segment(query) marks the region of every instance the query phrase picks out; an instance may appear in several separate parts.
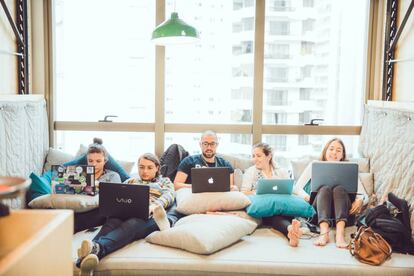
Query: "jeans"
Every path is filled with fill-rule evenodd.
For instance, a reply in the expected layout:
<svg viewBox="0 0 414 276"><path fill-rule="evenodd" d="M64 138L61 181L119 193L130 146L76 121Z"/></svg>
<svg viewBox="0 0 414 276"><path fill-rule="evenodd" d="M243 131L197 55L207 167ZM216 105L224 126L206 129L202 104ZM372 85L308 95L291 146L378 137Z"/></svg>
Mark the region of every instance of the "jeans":
<svg viewBox="0 0 414 276"><path fill-rule="evenodd" d="M99 226L105 223L106 217L100 215L99 208L97 208L90 211L81 213L75 213L74 216L74 233L76 233L83 230Z"/></svg>
<svg viewBox="0 0 414 276"><path fill-rule="evenodd" d="M271 227L282 233L286 238L288 234L288 230L287 228L291 223L291 222L294 217L290 216L278 215L274 215L276 216L268 217L264 217L262 220L263 225Z"/></svg>
<svg viewBox="0 0 414 276"><path fill-rule="evenodd" d="M351 206L351 202L348 193L344 188L340 186L336 186L333 188L326 186L322 186L319 190L313 203L313 205L317 213L318 224L323 222L327 222L331 227L333 224L333 222L343 221L348 222L349 212Z"/></svg>
<svg viewBox="0 0 414 276"><path fill-rule="evenodd" d="M93 241L99 244L100 248L98 256L100 259L111 253L136 240L144 238L153 232L159 230L157 225L153 218L146 220L135 218L131 218L124 220L118 218L110 217L102 227L98 234L94 237ZM177 220L183 216L183 215L175 210L176 205L174 205L167 210L167 217L172 227Z"/></svg>

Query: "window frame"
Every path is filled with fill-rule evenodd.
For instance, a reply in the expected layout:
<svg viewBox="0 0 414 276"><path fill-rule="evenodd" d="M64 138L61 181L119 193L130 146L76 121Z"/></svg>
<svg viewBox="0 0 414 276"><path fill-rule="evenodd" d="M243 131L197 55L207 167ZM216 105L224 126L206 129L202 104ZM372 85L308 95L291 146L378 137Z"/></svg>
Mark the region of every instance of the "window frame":
<svg viewBox="0 0 414 276"><path fill-rule="evenodd" d="M172 132L201 132L208 129L221 133L252 134L252 145L261 141L264 134L329 135L360 135L361 125L352 126L344 125L319 125L321 126L263 124L262 120L263 114L263 99L264 89L263 85L264 69L265 0L255 0L254 30L254 46L253 97L252 124L191 124L165 123L165 90L164 86L165 80L165 46L156 46L155 57L155 123L127 123L113 122L109 123L95 122L55 121L54 115L55 101L53 77L55 75L53 43L54 38L52 20L46 22L48 33L48 42L49 80L45 94L49 109L50 135L51 146L55 146L55 130L115 131L154 132L154 152L160 156L164 150L165 133ZM376 4L374 0L370 2L367 38L368 42L368 49L366 55L366 66L365 87L368 92L373 85L373 73L374 69L369 59L373 54L370 45L375 43L371 33L376 31L373 16L376 11ZM165 20L165 0L156 0L156 20L154 27ZM53 18L53 0L48 0L47 5L48 18ZM364 96L364 103L367 103L369 95L367 91Z"/></svg>

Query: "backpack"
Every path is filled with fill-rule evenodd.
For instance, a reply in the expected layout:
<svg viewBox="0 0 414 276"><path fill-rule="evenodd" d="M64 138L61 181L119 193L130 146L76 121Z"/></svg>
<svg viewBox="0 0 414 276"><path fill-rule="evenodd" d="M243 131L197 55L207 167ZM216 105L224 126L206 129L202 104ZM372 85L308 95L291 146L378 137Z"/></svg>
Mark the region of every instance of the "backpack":
<svg viewBox="0 0 414 276"><path fill-rule="evenodd" d="M385 204L369 209L367 209L364 216L365 218L365 222L364 224L372 228L373 231L381 235L391 246L394 252L414 254L414 246L411 241L411 227L406 225L400 218L392 215L389 208ZM389 194L389 200L393 200L397 199L402 201L392 194L391 197Z"/></svg>
<svg viewBox="0 0 414 276"><path fill-rule="evenodd" d="M189 155L189 154L181 145L177 144L171 144L167 149L162 155L160 158L160 172L162 176L167 177L173 182L176 175L178 166L183 159Z"/></svg>

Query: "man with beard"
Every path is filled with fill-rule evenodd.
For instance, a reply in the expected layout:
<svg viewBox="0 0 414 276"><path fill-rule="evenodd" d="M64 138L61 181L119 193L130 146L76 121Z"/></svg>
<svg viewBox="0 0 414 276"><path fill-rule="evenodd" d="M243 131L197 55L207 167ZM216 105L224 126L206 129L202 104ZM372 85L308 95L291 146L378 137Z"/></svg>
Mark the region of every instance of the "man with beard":
<svg viewBox="0 0 414 276"><path fill-rule="evenodd" d="M231 190L235 190L235 186L233 184L233 173L234 171L230 163L224 159L216 155L216 151L218 144L218 139L216 133L210 130L203 132L199 143L201 150L202 154L188 156L182 160L178 167L176 176L174 180L174 184L175 190L185 187L187 188L191 188L191 168L214 167L227 167L230 172L230 180Z"/></svg>

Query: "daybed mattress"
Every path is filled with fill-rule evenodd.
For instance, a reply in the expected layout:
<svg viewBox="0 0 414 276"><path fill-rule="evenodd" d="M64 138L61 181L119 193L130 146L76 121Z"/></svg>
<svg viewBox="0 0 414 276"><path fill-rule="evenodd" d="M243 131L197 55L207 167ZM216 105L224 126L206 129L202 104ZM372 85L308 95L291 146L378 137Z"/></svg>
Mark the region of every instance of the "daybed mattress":
<svg viewBox="0 0 414 276"><path fill-rule="evenodd" d="M393 254L391 259L379 267L362 264L352 257L347 249L337 249L333 241L325 247L317 247L313 245L313 240L301 240L298 248L289 247L286 240L282 234L274 232L266 228L259 228L252 235L246 236L239 242L227 248L207 256L190 253L182 250L150 244L144 240L137 241L103 258L95 271L95 275L224 275L258 275L262 274L297 275L414 275L414 256L398 254ZM73 258L76 259L76 250L83 239L91 238L96 234L80 232L74 236L73 245ZM355 228L347 228L347 237ZM334 240L334 231L331 231L331 240ZM75 267L74 272L77 276L78 271Z"/></svg>

